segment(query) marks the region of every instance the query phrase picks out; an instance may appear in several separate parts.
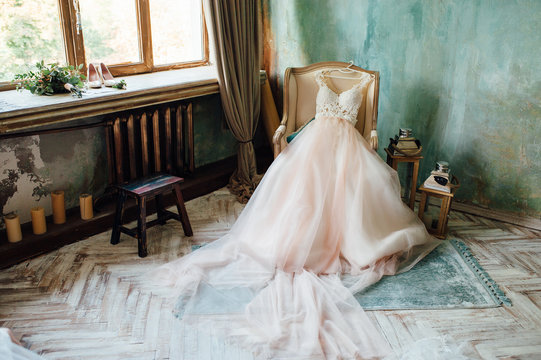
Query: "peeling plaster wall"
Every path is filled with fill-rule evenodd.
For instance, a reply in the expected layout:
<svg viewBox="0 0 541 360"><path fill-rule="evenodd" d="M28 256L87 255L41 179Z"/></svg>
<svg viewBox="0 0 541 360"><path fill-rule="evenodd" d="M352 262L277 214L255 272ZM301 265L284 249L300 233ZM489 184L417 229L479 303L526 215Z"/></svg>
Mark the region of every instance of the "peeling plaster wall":
<svg viewBox="0 0 541 360"><path fill-rule="evenodd" d="M66 208L78 206L78 198L80 193L100 194L107 183L107 178L104 136L104 128L93 128L67 133L57 133L0 140L0 205L3 215L15 211L20 217L22 223L30 221L30 209L38 205L44 207L47 215L51 213L50 191L60 189L65 191Z"/></svg>
<svg viewBox="0 0 541 360"><path fill-rule="evenodd" d="M426 179L436 160L449 160L451 169L463 184L457 194L458 199L489 207L535 216L541 216L541 90L540 1L478 1L464 0L433 1L411 0L391 1L377 0L263 0L265 37L265 67L270 76L278 104L282 103L281 86L285 69L291 66L301 66L320 61L353 61L362 67L380 71L381 78L378 129L381 144L386 146L389 138L397 133L399 127L411 127L424 146L424 159L421 163L420 178Z"/></svg>
<svg viewBox="0 0 541 360"><path fill-rule="evenodd" d="M74 131L4 139L0 139L0 215L15 212L20 216L22 223L30 221L30 209L38 205L44 207L47 216L51 214L50 191L60 189L65 191L66 208L77 207L79 203L79 193L91 193L95 196L102 194L107 184L107 165L104 129L100 127ZM236 142L229 130L223 125L221 103L218 95L211 95L192 100L193 105L195 148L195 162L197 167L229 157L236 153Z"/></svg>

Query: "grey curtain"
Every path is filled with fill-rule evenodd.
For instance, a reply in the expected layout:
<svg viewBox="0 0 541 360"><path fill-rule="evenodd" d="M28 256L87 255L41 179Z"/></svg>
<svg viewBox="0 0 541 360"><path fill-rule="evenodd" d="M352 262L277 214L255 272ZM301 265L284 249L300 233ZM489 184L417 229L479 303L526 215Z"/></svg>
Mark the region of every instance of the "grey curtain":
<svg viewBox="0 0 541 360"><path fill-rule="evenodd" d="M229 187L242 203L247 202L254 190L260 178L257 174L255 153L253 143L253 139L257 126L260 108L260 84L259 80L260 56L259 0L205 0L205 13L209 32L214 44L219 85L223 109L230 129L239 143L238 152L238 166L230 181Z"/></svg>

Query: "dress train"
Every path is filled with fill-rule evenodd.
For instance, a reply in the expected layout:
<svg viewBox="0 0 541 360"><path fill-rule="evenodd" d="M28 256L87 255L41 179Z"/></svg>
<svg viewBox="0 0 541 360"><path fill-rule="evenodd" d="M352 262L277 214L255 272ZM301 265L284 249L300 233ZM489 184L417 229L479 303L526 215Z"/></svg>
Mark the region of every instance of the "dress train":
<svg viewBox="0 0 541 360"><path fill-rule="evenodd" d="M179 299L176 310L179 318L186 324L206 322L226 338L247 348L260 358L285 359L361 359L380 358L390 353L390 346L372 323L353 295L387 275L407 270L439 244L427 232L417 217L400 199L400 186L396 172L384 163L347 119L319 109L318 114L274 161L228 234L182 258L165 265L153 274L153 281L176 289ZM359 101L360 91L355 87L340 95L321 85L318 104L343 107L356 115L357 107L347 106ZM348 273L347 282L340 278Z"/></svg>

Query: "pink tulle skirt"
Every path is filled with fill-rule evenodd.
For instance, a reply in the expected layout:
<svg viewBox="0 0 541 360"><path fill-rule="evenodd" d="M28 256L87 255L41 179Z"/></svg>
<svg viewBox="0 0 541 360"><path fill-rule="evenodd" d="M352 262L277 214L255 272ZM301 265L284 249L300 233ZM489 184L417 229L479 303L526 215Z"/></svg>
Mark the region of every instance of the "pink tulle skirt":
<svg viewBox="0 0 541 360"><path fill-rule="evenodd" d="M438 244L427 232L417 217L400 199L400 186L396 172L384 163L348 121L332 117L320 117L310 123L275 160L228 234L182 258L165 265L153 273L153 281L170 286L179 297L177 308L178 317L187 324L209 322L214 330L262 358L285 359L365 359L384 357L389 351L389 345L376 329L353 296L385 275L392 275L410 268Z"/></svg>

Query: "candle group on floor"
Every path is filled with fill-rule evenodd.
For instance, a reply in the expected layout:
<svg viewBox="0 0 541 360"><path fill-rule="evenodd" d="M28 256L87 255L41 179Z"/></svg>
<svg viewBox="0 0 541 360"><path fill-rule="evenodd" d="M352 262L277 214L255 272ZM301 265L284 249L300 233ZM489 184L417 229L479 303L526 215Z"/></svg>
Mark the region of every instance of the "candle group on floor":
<svg viewBox="0 0 541 360"><path fill-rule="evenodd" d="M64 191L60 190L56 190L51 193L51 200L54 224L62 224L66 222L66 217ZM22 240L22 233L19 215L13 213L4 216L4 222L6 227L7 237L9 242L14 243ZM47 232L47 228L44 208L40 206L35 206L31 211L32 230L34 235L40 235ZM93 218L93 211L92 194L80 194L80 209L81 219L88 220Z"/></svg>

